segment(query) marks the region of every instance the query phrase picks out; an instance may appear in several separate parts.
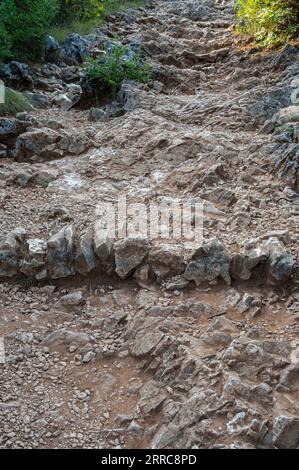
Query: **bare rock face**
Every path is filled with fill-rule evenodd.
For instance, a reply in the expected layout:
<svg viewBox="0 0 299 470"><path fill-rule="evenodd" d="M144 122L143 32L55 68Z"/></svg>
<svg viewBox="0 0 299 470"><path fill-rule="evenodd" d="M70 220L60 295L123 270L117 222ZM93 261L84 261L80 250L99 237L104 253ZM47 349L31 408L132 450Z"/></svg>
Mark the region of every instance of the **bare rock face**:
<svg viewBox="0 0 299 470"><path fill-rule="evenodd" d="M266 275L264 279L269 285L282 284L289 280L291 276L294 263L292 255L286 248L282 241L273 236L264 241L259 239L252 239L245 243L244 249L244 253L233 254L233 257L230 269L231 275L234 279L243 280L247 280L251 278L253 269L260 265L261 265Z"/></svg>
<svg viewBox="0 0 299 470"><path fill-rule="evenodd" d="M96 266L96 261L94 253L93 244L93 230L91 227L79 240L77 244L76 256L75 261L75 268L77 272L83 275L86 275L92 271Z"/></svg>
<svg viewBox="0 0 299 470"><path fill-rule="evenodd" d="M34 275L37 280L41 280L47 277L46 262L46 254L47 244L45 240L39 239L29 239L26 241L28 248L28 254L26 259L22 260L20 272L24 274L28 277L34 277Z"/></svg>
<svg viewBox="0 0 299 470"><path fill-rule="evenodd" d="M293 258L291 254L279 240L274 238L271 238L265 243L264 248L268 256L268 266L267 270L268 282L273 285L278 284L282 284L286 282L290 279L292 272L294 262Z"/></svg>
<svg viewBox="0 0 299 470"><path fill-rule="evenodd" d="M84 59L88 54L91 43L86 39L82 37L77 33L73 33L63 42L61 49L61 54L66 63L73 65L73 64L82 63Z"/></svg>
<svg viewBox="0 0 299 470"><path fill-rule="evenodd" d="M82 93L82 89L80 85L73 84L69 84L66 92L62 94L57 95L55 98L55 104L62 108L66 110L69 110L79 102L81 98Z"/></svg>
<svg viewBox="0 0 299 470"><path fill-rule="evenodd" d="M63 329L59 329L54 331L44 338L41 343L41 346L50 347L62 345L79 344L86 344L91 342L90 336L82 332L77 332L69 330Z"/></svg>
<svg viewBox="0 0 299 470"><path fill-rule="evenodd" d="M47 245L47 263L49 275L50 279L58 279L67 277L75 274L74 264L75 246L75 234L74 227L71 225L64 228L48 240Z"/></svg>
<svg viewBox="0 0 299 470"><path fill-rule="evenodd" d="M244 253L238 253L234 254L232 260L230 269L232 277L239 280L249 280L252 274L252 270L262 262L266 261L267 256L265 252L260 248L260 243L259 239L254 239L246 242L244 246Z"/></svg>
<svg viewBox="0 0 299 470"><path fill-rule="evenodd" d="M73 135L65 132L63 133L58 132L49 128L46 127L23 133L19 136L16 142L16 158L18 162L27 161L31 162L43 160L50 160L63 157L64 155L68 153L77 155L82 153L88 146L88 141L84 133L80 133Z"/></svg>
<svg viewBox="0 0 299 470"><path fill-rule="evenodd" d="M229 271L232 256L231 254L218 239L212 239L206 243L194 253L192 261L188 265L183 276L190 281L195 281L196 285L202 282L211 281L221 277L229 286L231 282Z"/></svg>
<svg viewBox="0 0 299 470"><path fill-rule="evenodd" d="M130 352L132 356L138 358L145 357L151 353L163 338L163 333L159 331L150 332L148 333L144 331L139 331L136 335L132 344L130 348Z"/></svg>
<svg viewBox="0 0 299 470"><path fill-rule="evenodd" d="M149 264L157 279L160 280L170 278L173 276L183 273L186 267L186 263L184 259L184 249L181 245L176 245L164 244L151 250L149 256Z"/></svg>
<svg viewBox="0 0 299 470"><path fill-rule="evenodd" d="M14 118L6 117L8 118L0 118L0 138L1 142L5 141L7 138L16 137L20 134L24 132L26 130L27 124L24 122Z"/></svg>
<svg viewBox="0 0 299 470"><path fill-rule="evenodd" d="M13 87L17 89L22 89L33 88L33 82L28 65L27 64L15 61L11 61L4 66L2 71L2 75L5 81L8 85Z"/></svg>
<svg viewBox="0 0 299 470"><path fill-rule="evenodd" d="M62 297L59 302L60 304L65 306L68 307L77 307L83 305L85 301L83 294L81 290L76 290L78 291L75 291Z"/></svg>
<svg viewBox="0 0 299 470"><path fill-rule="evenodd" d="M288 106L290 107L283 108L278 112L276 116L276 120L277 124L281 125L289 123L299 122L299 106Z"/></svg>
<svg viewBox="0 0 299 470"><path fill-rule="evenodd" d="M46 159L62 156L61 152L58 152L56 143L57 144L60 139L59 133L51 129L46 128L42 128L33 131L24 133L18 137L16 145L16 160L21 161L26 160L33 157L38 157Z"/></svg>
<svg viewBox="0 0 299 470"><path fill-rule="evenodd" d="M114 246L115 252L115 261L116 267L115 272L123 279L125 279L131 275L137 267L141 264L144 259L148 254L150 250L150 244L147 238L139 237L127 237L126 239L116 242Z"/></svg>
<svg viewBox="0 0 299 470"><path fill-rule="evenodd" d="M277 448L284 449L294 449L298 448L299 442L299 418L296 416L288 415L286 416L279 416L276 420L274 424L273 433L273 443Z"/></svg>
<svg viewBox="0 0 299 470"><path fill-rule="evenodd" d="M96 223L94 227L94 231L93 240L94 251L98 259L100 260L101 264L105 266L114 264L114 261L112 260L113 252L113 248L115 239L113 234L108 231L103 230L101 224Z"/></svg>
<svg viewBox="0 0 299 470"><path fill-rule="evenodd" d="M26 251L25 244L26 235L26 231L22 228L18 228L8 234L3 241L0 246L0 277L12 277L18 273L20 265L20 261L24 255Z"/></svg>

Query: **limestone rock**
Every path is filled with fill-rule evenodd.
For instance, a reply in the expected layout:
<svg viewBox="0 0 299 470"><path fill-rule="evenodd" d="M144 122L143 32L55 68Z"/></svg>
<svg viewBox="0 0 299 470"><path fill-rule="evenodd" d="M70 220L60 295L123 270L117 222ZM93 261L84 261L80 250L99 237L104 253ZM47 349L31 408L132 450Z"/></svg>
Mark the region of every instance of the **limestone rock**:
<svg viewBox="0 0 299 470"><path fill-rule="evenodd" d="M281 284L286 282L291 278L292 271L294 264L293 258L291 254L279 240L275 238L270 238L263 247L268 255L268 259L267 268L268 282L271 284Z"/></svg>
<svg viewBox="0 0 299 470"><path fill-rule="evenodd" d="M287 415L282 415L277 417L274 424L273 433L273 443L277 448L284 449L294 449L298 448L299 444L299 419L297 416Z"/></svg>
<svg viewBox="0 0 299 470"><path fill-rule="evenodd" d="M6 84L16 89L33 89L33 81L30 75L29 68L27 64L15 61L11 61L5 65L2 70L2 76Z"/></svg>
<svg viewBox="0 0 299 470"><path fill-rule="evenodd" d="M25 242L26 236L26 231L22 228L18 228L6 235L0 246L0 277L12 277L19 272L20 264L21 259L26 256L26 246Z"/></svg>
<svg viewBox="0 0 299 470"><path fill-rule="evenodd" d="M79 63L83 63L85 58L88 54L90 43L88 40L82 37L76 33L72 33L64 42L61 47L61 53L64 60L71 65Z"/></svg>
<svg viewBox="0 0 299 470"><path fill-rule="evenodd" d="M115 272L123 279L125 279L131 275L134 271L142 262L149 252L150 250L150 244L147 238L130 236L126 238L115 243L114 247L115 253L115 261L116 267Z"/></svg>
<svg viewBox="0 0 299 470"><path fill-rule="evenodd" d="M69 110L76 104L80 101L82 93L82 89L80 85L73 84L69 84L66 93L62 94L59 94L55 99L55 104L62 108L66 110Z"/></svg>
<svg viewBox="0 0 299 470"><path fill-rule="evenodd" d="M75 274L74 264L75 246L75 234L74 227L71 225L66 227L61 230L56 234L49 239L47 243L47 262L50 279L55 279L64 278Z"/></svg>
<svg viewBox="0 0 299 470"><path fill-rule="evenodd" d="M63 305L72 307L77 306L83 305L85 301L83 294L81 290L80 290L73 292L62 297L61 296L60 303Z"/></svg>
<svg viewBox="0 0 299 470"><path fill-rule="evenodd" d="M8 118L4 117L0 119L0 136L1 142L5 139L16 137L21 134L25 131L28 124L24 123L24 122L14 118L6 117Z"/></svg>
<svg viewBox="0 0 299 470"><path fill-rule="evenodd" d="M54 331L44 338L41 343L41 346L51 347L56 346L63 345L78 344L83 345L91 342L90 336L82 332L77 332L65 329L59 329Z"/></svg>
<svg viewBox="0 0 299 470"><path fill-rule="evenodd" d="M28 257L24 260L22 262L20 271L28 277L34 276L38 279L44 278L44 271L46 268L46 254L47 244L44 240L40 239L28 239L26 243L28 247Z"/></svg>
<svg viewBox="0 0 299 470"><path fill-rule="evenodd" d="M33 157L37 158L45 159L61 157L63 155L57 149L57 144L60 139L59 133L51 129L47 128L43 128L24 133L19 136L16 143L16 160L21 161L26 160Z"/></svg>
<svg viewBox="0 0 299 470"><path fill-rule="evenodd" d="M82 236L81 236L77 244L76 256L75 261L75 268L77 272L83 275L86 275L92 271L96 266L96 262L93 247L93 229L91 228Z"/></svg>
<svg viewBox="0 0 299 470"><path fill-rule="evenodd" d="M215 280L220 276L230 286L231 280L229 273L230 264L232 257L230 253L219 240L215 238L203 244L203 246L196 250L192 258L193 259L188 265L183 276L190 281L194 281L197 285L203 282Z"/></svg>
<svg viewBox="0 0 299 470"><path fill-rule="evenodd" d="M94 250L96 255L103 265L107 264L112 263L112 259L113 249L115 239L113 234L106 230L103 230L101 224L96 223L94 227L94 235L93 240Z"/></svg>
<svg viewBox="0 0 299 470"><path fill-rule="evenodd" d="M184 248L180 245L163 244L151 249L149 256L149 265L154 273L158 280L170 278L171 277L183 273L186 267L186 264L184 258Z"/></svg>
<svg viewBox="0 0 299 470"><path fill-rule="evenodd" d="M149 355L160 342L164 335L161 331L157 330L150 332L146 332L143 330L139 330L136 334L132 343L130 347L130 352L133 357L140 358Z"/></svg>

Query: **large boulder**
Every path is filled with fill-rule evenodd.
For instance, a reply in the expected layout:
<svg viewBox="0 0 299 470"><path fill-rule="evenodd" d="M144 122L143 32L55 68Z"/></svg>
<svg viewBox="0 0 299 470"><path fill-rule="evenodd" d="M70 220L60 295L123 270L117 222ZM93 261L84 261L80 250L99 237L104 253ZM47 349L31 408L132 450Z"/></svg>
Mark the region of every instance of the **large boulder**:
<svg viewBox="0 0 299 470"><path fill-rule="evenodd" d="M58 329L49 334L44 338L40 344L44 347L55 347L63 345L65 346L74 345L84 345L89 343L92 341L90 336L85 333L70 330L62 329Z"/></svg>
<svg viewBox="0 0 299 470"><path fill-rule="evenodd" d="M192 261L188 264L184 274L184 277L189 281L194 281L198 286L201 282L212 281L220 277L230 286L231 280L229 270L232 258L231 254L218 239L215 238L203 244L203 246L196 250L192 257Z"/></svg>
<svg viewBox="0 0 299 470"><path fill-rule="evenodd" d="M72 84L68 85L67 90L65 93L59 94L56 96L54 100L56 105L66 110L69 110L79 102L81 98L82 93L82 89L80 85L76 84Z"/></svg>
<svg viewBox="0 0 299 470"><path fill-rule="evenodd" d="M143 237L131 236L126 238L115 243L114 247L115 253L115 261L116 267L115 272L123 279L125 279L131 275L142 262L149 252L151 247L148 239Z"/></svg>
<svg viewBox="0 0 299 470"><path fill-rule="evenodd" d="M59 133L51 129L47 128L42 128L21 134L18 138L16 144L16 160L21 161L33 158L38 158L45 159L62 157L62 153L58 151L57 144L61 137Z"/></svg>
<svg viewBox="0 0 299 470"><path fill-rule="evenodd" d="M50 35L46 38L45 43L45 48L44 53L45 59L47 62L56 63L57 61L60 57L61 50L58 41L52 36Z"/></svg>
<svg viewBox="0 0 299 470"><path fill-rule="evenodd" d="M77 272L83 275L86 275L92 271L96 266L96 261L94 253L93 244L93 230L91 227L79 240L77 246L75 262L75 268Z"/></svg>
<svg viewBox="0 0 299 470"><path fill-rule="evenodd" d="M26 259L22 260L20 271L22 273L28 277L32 277L35 276L37 280L41 280L47 277L46 263L46 259L47 245L46 241L41 239L29 239L26 241L28 254L27 253Z"/></svg>
<svg viewBox="0 0 299 470"><path fill-rule="evenodd" d="M253 239L246 242L244 248L244 253L234 254L231 265L231 275L234 279L243 280L247 280L251 278L252 272L253 269L259 266L266 282L271 285L277 285L287 282L291 276L294 263L293 257L279 238L273 236L268 238L267 240Z"/></svg>
<svg viewBox="0 0 299 470"><path fill-rule="evenodd" d="M298 416L286 415L282 415L277 417L275 421L272 436L274 446L281 449L294 449L298 448L299 444L299 420Z"/></svg>
<svg viewBox="0 0 299 470"><path fill-rule="evenodd" d="M66 278L67 277L75 274L74 262L75 256L75 234L74 227L71 225L64 228L50 238L47 243L47 264L49 276L52 279Z"/></svg>
<svg viewBox="0 0 299 470"><path fill-rule="evenodd" d="M294 262L293 258L291 254L282 243L278 239L274 238L270 238L263 246L263 248L268 255L267 270L267 279L269 284L279 284L287 282L290 278L293 270Z"/></svg>
<svg viewBox="0 0 299 470"><path fill-rule="evenodd" d="M101 223L100 222L95 224L94 228L94 232L93 241L94 251L102 266L114 265L113 250L115 239L114 235L107 230L103 230Z"/></svg>
<svg viewBox="0 0 299 470"><path fill-rule="evenodd" d="M84 62L85 58L89 53L89 49L91 45L91 42L76 33L72 33L64 42L61 47L61 55L64 61L70 65Z"/></svg>
<svg viewBox="0 0 299 470"><path fill-rule="evenodd" d="M185 271L186 265L184 258L184 248L180 245L176 245L164 244L159 246L152 249L149 254L149 265L158 280L170 278L176 275L181 274Z"/></svg>
<svg viewBox="0 0 299 470"><path fill-rule="evenodd" d="M1 75L7 85L12 87L16 89L33 89L33 81L31 77L28 65L26 64L15 61L12 61L3 66L1 73Z"/></svg>
<svg viewBox="0 0 299 470"><path fill-rule="evenodd" d="M117 101L121 106L124 110L126 112L131 112L138 106L139 102L139 97L138 93L136 89L136 84L134 81L128 80L124 80L121 85L120 89L117 95Z"/></svg>
<svg viewBox="0 0 299 470"><path fill-rule="evenodd" d="M31 123L26 123L17 119L8 117L7 118L3 117L4 118L0 118L0 141L5 143L7 139L13 138L23 133L30 124Z"/></svg>
<svg viewBox="0 0 299 470"><path fill-rule="evenodd" d="M26 233L25 229L21 228L17 228L9 233L7 235L4 239L0 245L0 277L12 277L18 273L20 268L20 262L22 258L26 257L27 250L26 249Z"/></svg>
<svg viewBox="0 0 299 470"><path fill-rule="evenodd" d="M45 127L21 134L16 141L16 157L17 161L34 161L49 160L63 157L67 153L78 155L82 153L89 145L88 139L84 133L78 133L74 135L66 132L61 133L46 127Z"/></svg>
<svg viewBox="0 0 299 470"><path fill-rule="evenodd" d="M231 275L234 279L241 280L249 280L252 274L252 270L262 262L266 260L267 256L263 249L261 250L259 239L253 239L246 242L244 246L244 253L237 253L233 254L230 270Z"/></svg>

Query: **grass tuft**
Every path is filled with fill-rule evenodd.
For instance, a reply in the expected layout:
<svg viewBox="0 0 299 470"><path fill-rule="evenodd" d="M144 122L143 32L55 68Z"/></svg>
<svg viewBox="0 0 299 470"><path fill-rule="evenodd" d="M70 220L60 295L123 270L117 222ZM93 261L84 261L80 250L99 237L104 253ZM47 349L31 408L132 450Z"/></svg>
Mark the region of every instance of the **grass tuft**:
<svg viewBox="0 0 299 470"><path fill-rule="evenodd" d="M0 103L0 116L13 116L20 112L29 111L32 107L30 104L28 99L20 92L14 91L9 88L5 88L5 103Z"/></svg>

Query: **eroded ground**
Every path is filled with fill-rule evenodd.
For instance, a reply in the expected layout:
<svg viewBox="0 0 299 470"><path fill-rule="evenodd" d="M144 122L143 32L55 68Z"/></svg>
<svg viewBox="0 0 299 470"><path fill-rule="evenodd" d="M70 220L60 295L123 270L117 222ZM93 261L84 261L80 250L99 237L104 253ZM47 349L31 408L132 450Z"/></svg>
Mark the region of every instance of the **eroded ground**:
<svg viewBox="0 0 299 470"><path fill-rule="evenodd" d="M0 366L0 445L5 448L111 447L116 448L172 448L263 447L296 448L299 444L299 345L298 328L299 294L296 276L283 285L267 286L258 275L246 281L236 280L229 286L219 280L172 290L154 282L95 275L85 278L73 277L56 281L46 279L39 283L22 277L4 280L0 286L0 324L5 340L6 363ZM234 20L230 2L210 2L158 1L135 15L132 21L117 17L101 28L125 38L128 43L140 43L155 72L155 79L147 85L134 85L140 102L133 111L105 122L90 122L89 111L76 108L64 111L56 107L31 112L37 127L63 131L72 136L75 149L45 161L2 159L0 166L0 233L5 234L17 227L24 227L29 237L47 239L71 222L80 235L96 220L97 203L115 200L124 193L130 201L147 203L163 199L205 199L204 238L217 237L234 253L246 240L279 231L297 267L298 253L299 186L292 172L282 179L271 157L280 147L272 148L265 124L277 111L290 105L291 81L299 73L292 59L241 50L231 32ZM38 73L54 87L61 70L55 65L43 67Z"/></svg>

